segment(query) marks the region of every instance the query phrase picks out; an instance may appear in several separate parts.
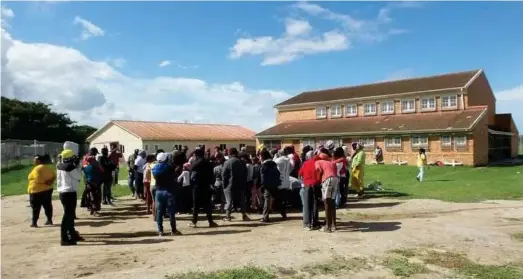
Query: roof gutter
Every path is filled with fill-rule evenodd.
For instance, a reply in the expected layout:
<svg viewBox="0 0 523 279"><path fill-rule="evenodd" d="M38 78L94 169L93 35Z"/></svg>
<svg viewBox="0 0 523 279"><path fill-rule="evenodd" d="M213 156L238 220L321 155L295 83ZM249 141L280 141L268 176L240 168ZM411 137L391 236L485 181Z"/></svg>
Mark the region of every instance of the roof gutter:
<svg viewBox="0 0 523 279"><path fill-rule="evenodd" d="M431 90L415 91L395 94L383 95L377 95L365 97L353 98L333 100L328 101L312 102L294 104L282 105L275 105L274 108L279 109L286 109L299 108L309 106L315 106L320 105L333 104L343 102L349 102L370 100L383 99L389 99L395 97L407 96L409 95L431 93L435 92L448 91L463 91L463 87L454 87L450 88L446 88ZM320 92L322 91L317 91Z"/></svg>

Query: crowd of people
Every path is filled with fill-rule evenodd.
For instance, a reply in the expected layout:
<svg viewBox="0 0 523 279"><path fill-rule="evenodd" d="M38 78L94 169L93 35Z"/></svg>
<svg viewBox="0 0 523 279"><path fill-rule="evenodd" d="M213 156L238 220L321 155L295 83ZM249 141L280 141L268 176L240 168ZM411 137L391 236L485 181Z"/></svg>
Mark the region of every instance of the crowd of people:
<svg viewBox="0 0 523 279"><path fill-rule="evenodd" d="M136 150L127 159L128 175L128 186L134 198L145 202L147 214L152 214L159 235L164 236L164 219L168 218L172 236L181 234L176 225L176 215L182 213L192 214L191 227L196 227L201 209L205 213L209 227L217 227L212 214L214 208L224 213L224 222L232 221L234 211L245 221L251 220L249 216L254 213L261 214L260 222L271 222L271 212L278 212L283 219L287 219L287 211L295 183L301 185L299 192L303 211L303 229L308 230L320 229L325 232L336 231L336 209L344 206L351 188L356 196L363 197L365 154L362 144L354 143L350 146L336 147L331 140L324 145L317 147L305 146L298 155L293 146L269 150L262 145L252 154L233 148L222 150L217 146L214 151L197 148L188 155L188 146L168 152L159 149L153 154L148 154L144 151ZM35 157L35 167L29 176L29 192L31 205L33 209L32 227L36 227L41 207L43 207L47 218L46 226L52 224L52 186L56 178L57 188L64 211L61 227L61 245L74 245L83 239L75 229L74 222L76 218L77 194L83 173L85 186L81 199L81 207L85 208L94 216L98 215L102 205L114 206L111 186L117 182L118 164L122 155L115 146L101 149L101 153L94 147L81 159L78 155L78 144L67 141L58 159L56 175L46 164L44 156ZM319 222L319 211L322 206L325 210L325 221Z"/></svg>

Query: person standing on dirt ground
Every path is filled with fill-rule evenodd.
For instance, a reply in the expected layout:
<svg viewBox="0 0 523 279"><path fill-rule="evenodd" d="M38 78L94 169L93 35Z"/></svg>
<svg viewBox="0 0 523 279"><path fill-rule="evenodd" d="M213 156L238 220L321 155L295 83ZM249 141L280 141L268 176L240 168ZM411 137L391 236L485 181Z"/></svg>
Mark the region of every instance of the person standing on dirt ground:
<svg viewBox="0 0 523 279"><path fill-rule="evenodd" d="M108 148L105 147L101 149L101 156L99 162L103 169L102 177L101 181L102 185L102 203L105 205L110 205L114 206L111 200L111 188L113 183L113 179L112 174L116 167L113 163L109 156Z"/></svg>
<svg viewBox="0 0 523 279"><path fill-rule="evenodd" d="M343 151L342 147L337 147L334 152L333 160L336 166L336 169L339 180L339 185L338 190L335 201L336 208L340 208L345 206L347 198L347 160Z"/></svg>
<svg viewBox="0 0 523 279"><path fill-rule="evenodd" d="M277 197L277 205L283 208L280 211L284 220L287 218L286 212L290 194L292 187L290 182L290 178L291 168L290 159L286 156L289 155L285 152L289 149L281 149L275 152L274 160L280 173L280 177L281 183L278 188Z"/></svg>
<svg viewBox="0 0 523 279"><path fill-rule="evenodd" d="M211 196L212 196L211 186L213 179L213 168L209 161L204 158L205 154L204 150L200 148L197 148L194 153L195 157L194 161L191 165L190 177L193 196L193 212L192 221L189 225L193 228L197 226L198 216L200 208L203 207L205 211L210 228L219 226L213 221Z"/></svg>
<svg viewBox="0 0 523 279"><path fill-rule="evenodd" d="M146 163L146 152L142 150L138 155L136 159L134 164L135 184L136 195L135 198L140 198L138 199L144 200L144 188L143 181L144 167Z"/></svg>
<svg viewBox="0 0 523 279"><path fill-rule="evenodd" d="M156 155L152 154L148 154L146 158L147 163L146 164L144 168L144 191L146 206L146 214L151 214L152 212L152 204L153 202L151 194L151 183L153 179L152 176L152 168L156 159Z"/></svg>
<svg viewBox="0 0 523 279"><path fill-rule="evenodd" d="M364 170L366 155L363 149L363 145L359 143L352 143L352 148L354 151L352 158L351 167L351 187L356 191L357 197L362 198L364 195Z"/></svg>
<svg viewBox="0 0 523 279"><path fill-rule="evenodd" d="M236 208L240 207L243 221L250 220L249 219L246 213L246 202L245 195L248 171L245 161L238 158L239 154L237 148L231 148L229 152L229 159L224 163L222 171L222 179L224 187L224 195L226 199L226 206L225 204L226 216L223 221L231 221L231 214L234 206Z"/></svg>
<svg viewBox="0 0 523 279"><path fill-rule="evenodd" d="M420 148L419 151L419 153L417 157L417 164L419 171L417 177L416 175L416 179L420 182L422 182L424 178L424 171L425 167L427 164L427 159L425 154L425 150L424 148Z"/></svg>
<svg viewBox="0 0 523 279"><path fill-rule="evenodd" d="M31 227L34 228L38 227L37 222L39 218L41 208L43 207L47 220L44 225L53 225L52 219L53 211L52 200L53 184L56 178L56 176L50 168L46 166L43 156L37 154L33 161L35 166L28 176L28 191L30 204L32 208L32 220Z"/></svg>
<svg viewBox="0 0 523 279"><path fill-rule="evenodd" d="M133 153L129 156L127 161L128 173L129 174L128 179L128 186L131 191L134 198L136 195L136 190L134 186L135 176L135 161L138 156L139 150L135 149Z"/></svg>
<svg viewBox="0 0 523 279"><path fill-rule="evenodd" d="M111 161L116 167L114 171L113 172L113 183L112 187L118 184L119 174L119 168L120 160L123 156L121 152L118 148L116 144L112 144L114 145L111 145L111 151L109 157ZM114 200L114 198L111 194L111 200Z"/></svg>
<svg viewBox="0 0 523 279"><path fill-rule="evenodd" d="M278 188L281 184L280 173L276 164L272 159L273 157L271 153L266 149L264 148L260 153L262 163L260 171L260 182L264 200L263 205L263 209L261 222L269 222L269 214L272 209L274 201L278 194ZM283 206L280 207L282 218L285 214L285 209Z"/></svg>
<svg viewBox="0 0 523 279"><path fill-rule="evenodd" d="M156 157L157 163L151 170L156 182L155 198L156 208L156 215L157 229L159 236L164 236L163 224L164 212L167 210L169 216L171 229L171 235L182 235L177 229L175 215L176 214L174 193L175 189L174 176L174 168L168 161L168 155L165 153L159 153Z"/></svg>
<svg viewBox="0 0 523 279"><path fill-rule="evenodd" d="M318 157L314 156L313 150L309 150L306 154L302 166L299 171L298 176L299 176L303 186L302 191L303 217L303 228L309 231L315 229L319 222L318 218L318 214L317 199L315 195L315 187L320 184L320 180L319 173L316 169L315 162Z"/></svg>
<svg viewBox="0 0 523 279"><path fill-rule="evenodd" d="M61 159L57 164L57 189L59 193L60 200L64 209L64 213L61 224L61 245L64 246L76 245L78 241L82 241L83 239L75 229L74 220L76 215L75 210L76 210L78 185L80 184L81 176L81 166L79 158L74 154L78 153L70 149L64 149L60 155Z"/></svg>
<svg viewBox="0 0 523 279"><path fill-rule="evenodd" d="M331 232L336 231L336 210L334 202L339 184L339 180L336 174L336 165L331 159L329 150L324 148L320 150L319 159L315 162L315 166L321 177L322 189L322 198L324 201L325 207L326 225L322 229L323 232Z"/></svg>
<svg viewBox="0 0 523 279"><path fill-rule="evenodd" d="M241 155L241 159L245 164L247 169L247 173L246 184L244 194L243 196L245 200L245 204L246 212L248 212L250 208L250 204L252 203L252 195L253 181L254 171L252 161L248 153L244 153Z"/></svg>

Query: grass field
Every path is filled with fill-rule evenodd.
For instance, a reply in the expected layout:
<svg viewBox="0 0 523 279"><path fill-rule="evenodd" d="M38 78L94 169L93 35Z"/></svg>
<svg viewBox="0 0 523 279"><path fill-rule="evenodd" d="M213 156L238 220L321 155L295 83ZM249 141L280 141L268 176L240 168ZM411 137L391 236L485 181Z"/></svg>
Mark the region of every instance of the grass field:
<svg viewBox="0 0 523 279"><path fill-rule="evenodd" d="M367 166L365 170L365 184L378 180L383 184L386 191L382 192L369 193L369 196L401 198L437 199L446 201L461 202L472 202L490 199L523 199L523 166L478 168L462 167L431 167L425 171L425 180L421 183L416 180L417 168L412 166L380 165L382 166ZM1 190L3 196L26 194L27 184L27 176L32 167L28 166L21 169L13 170L2 174L1 181ZM126 185L121 185L113 188L114 196L126 195L130 193ZM126 168L121 168L119 180L125 180L127 176Z"/></svg>

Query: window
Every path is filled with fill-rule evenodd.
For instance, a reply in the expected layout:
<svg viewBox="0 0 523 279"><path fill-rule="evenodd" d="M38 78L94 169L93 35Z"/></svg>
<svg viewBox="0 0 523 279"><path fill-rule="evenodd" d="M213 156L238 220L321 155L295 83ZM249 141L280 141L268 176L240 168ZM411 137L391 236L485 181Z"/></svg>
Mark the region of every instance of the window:
<svg viewBox="0 0 523 279"><path fill-rule="evenodd" d="M219 145L220 151L222 151L226 150L226 144L221 144Z"/></svg>
<svg viewBox="0 0 523 279"><path fill-rule="evenodd" d="M434 97L429 97L431 98L425 98L421 99L421 110L425 111L429 111L437 109L436 108L436 102Z"/></svg>
<svg viewBox="0 0 523 279"><path fill-rule="evenodd" d="M401 143L401 137L389 137L385 138L385 147L388 149L399 149L402 147Z"/></svg>
<svg viewBox="0 0 523 279"><path fill-rule="evenodd" d="M376 115L376 104L374 103L369 103L364 105L364 114L367 115Z"/></svg>
<svg viewBox="0 0 523 279"><path fill-rule="evenodd" d="M119 146L121 153L125 153L125 146L123 145L121 145Z"/></svg>
<svg viewBox="0 0 523 279"><path fill-rule="evenodd" d="M315 140L313 139L304 139L300 142L302 143L302 147L309 146L314 148L316 147L315 142Z"/></svg>
<svg viewBox="0 0 523 279"><path fill-rule="evenodd" d="M357 116L357 105L355 104L345 105L345 116Z"/></svg>
<svg viewBox="0 0 523 279"><path fill-rule="evenodd" d="M454 139L454 143L457 149L458 148L465 148L467 144L467 137L465 136L455 136Z"/></svg>
<svg viewBox="0 0 523 279"><path fill-rule="evenodd" d="M318 107L320 108L316 108L316 117L317 119L326 118L327 116L327 112L326 107Z"/></svg>
<svg viewBox="0 0 523 279"><path fill-rule="evenodd" d="M159 147L158 145L154 145L154 151L156 151L160 148Z"/></svg>
<svg viewBox="0 0 523 279"><path fill-rule="evenodd" d="M240 150L246 146L245 144L239 144L239 146Z"/></svg>
<svg viewBox="0 0 523 279"><path fill-rule="evenodd" d="M442 109L457 108L457 96L455 95L451 95L453 96L442 96L441 99L441 107Z"/></svg>
<svg viewBox="0 0 523 279"><path fill-rule="evenodd" d="M176 144L173 146L173 150L176 150L181 151L182 149L182 145L178 144Z"/></svg>
<svg viewBox="0 0 523 279"><path fill-rule="evenodd" d="M144 144L144 151L148 151L149 149L149 148L148 144Z"/></svg>
<svg viewBox="0 0 523 279"><path fill-rule="evenodd" d="M441 147L447 149L448 149L452 147L452 137L449 135L442 135L440 138L441 143Z"/></svg>
<svg viewBox="0 0 523 279"><path fill-rule="evenodd" d="M424 148L428 148L428 137L426 136L411 136L411 147L414 151L414 149Z"/></svg>
<svg viewBox="0 0 523 279"><path fill-rule="evenodd" d="M362 138L358 141L363 145L364 149L371 150L373 150L375 146L375 139L373 138Z"/></svg>
<svg viewBox="0 0 523 279"><path fill-rule="evenodd" d="M270 150L273 149L282 147L281 146L281 141L277 140L265 140L267 141L263 141L263 146Z"/></svg>
<svg viewBox="0 0 523 279"><path fill-rule="evenodd" d="M415 112L415 100L413 99L411 100L402 100L401 102L402 112Z"/></svg>
<svg viewBox="0 0 523 279"><path fill-rule="evenodd" d="M386 101L381 103L381 113L384 114L390 114L394 113L394 102L392 101Z"/></svg>
<svg viewBox="0 0 523 279"><path fill-rule="evenodd" d="M331 109L331 118L335 118L343 116L342 115L342 109L341 105L333 105L335 106L331 106L330 111Z"/></svg>

